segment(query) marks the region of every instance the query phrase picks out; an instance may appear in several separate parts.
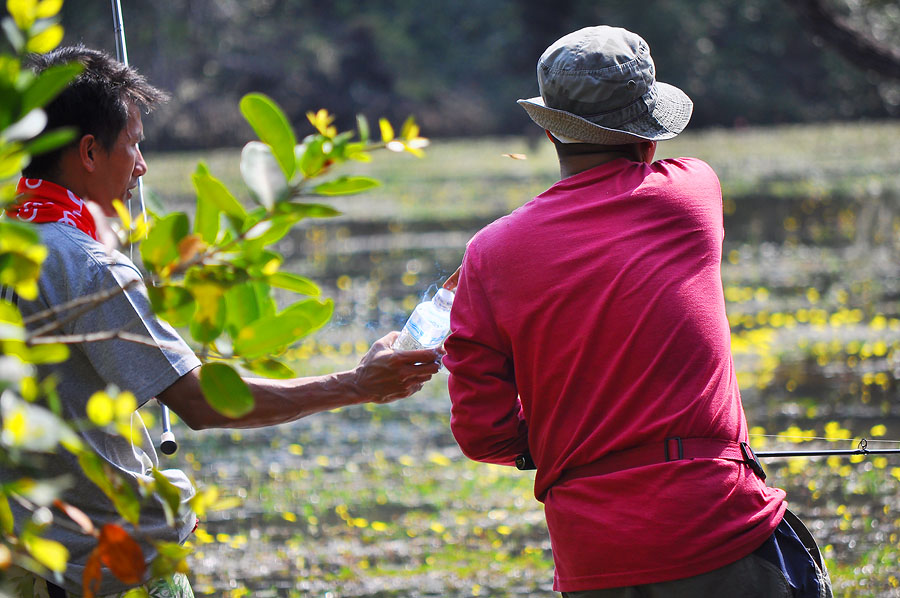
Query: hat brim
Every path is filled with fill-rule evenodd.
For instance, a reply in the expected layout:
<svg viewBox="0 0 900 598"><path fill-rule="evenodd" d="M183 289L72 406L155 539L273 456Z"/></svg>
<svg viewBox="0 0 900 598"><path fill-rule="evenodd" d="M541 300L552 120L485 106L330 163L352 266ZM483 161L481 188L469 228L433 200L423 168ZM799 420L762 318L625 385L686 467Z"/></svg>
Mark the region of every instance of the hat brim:
<svg viewBox="0 0 900 598"><path fill-rule="evenodd" d="M520 99L516 102L523 107L533 121L543 128L571 139L590 144L607 145L614 145L671 139L684 130L691 117L693 104L689 97L677 87L657 81L657 100L653 111L646 114L617 128L604 127L575 114L546 106L540 96L528 99Z"/></svg>

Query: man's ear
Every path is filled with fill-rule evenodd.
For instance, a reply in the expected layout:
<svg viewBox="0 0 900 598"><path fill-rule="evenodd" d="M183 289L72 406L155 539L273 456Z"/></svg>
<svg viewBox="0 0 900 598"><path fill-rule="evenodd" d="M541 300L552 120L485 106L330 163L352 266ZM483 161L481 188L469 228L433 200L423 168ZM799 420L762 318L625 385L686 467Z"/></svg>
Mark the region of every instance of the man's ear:
<svg viewBox="0 0 900 598"><path fill-rule="evenodd" d="M654 158L657 146L657 142L653 141L645 141L637 144L637 148L639 159L638 161L648 163L652 163Z"/></svg>
<svg viewBox="0 0 900 598"><path fill-rule="evenodd" d="M96 154L99 148L98 140L93 134L88 134L81 137L77 145L79 160L82 167L88 172L93 172L96 167Z"/></svg>

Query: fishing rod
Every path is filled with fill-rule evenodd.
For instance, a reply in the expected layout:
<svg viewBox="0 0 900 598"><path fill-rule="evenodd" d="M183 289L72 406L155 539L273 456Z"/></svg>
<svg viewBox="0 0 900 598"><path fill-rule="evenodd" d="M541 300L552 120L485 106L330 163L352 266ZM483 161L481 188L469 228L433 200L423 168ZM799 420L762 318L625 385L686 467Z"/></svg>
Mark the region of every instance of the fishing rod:
<svg viewBox="0 0 900 598"><path fill-rule="evenodd" d="M860 455L864 456L873 455L900 454L900 448L894 449L869 449L867 439L863 438L859 442L856 449L833 449L811 450L785 451L766 451L754 452L758 458L810 457L827 456L847 457Z"/></svg>
<svg viewBox="0 0 900 598"><path fill-rule="evenodd" d="M125 36L123 15L120 0L111 0L115 38L117 60L126 66L129 66ZM167 455L173 455L177 450L177 443L171 429L169 408L161 402L157 401L161 408L162 430L160 445L161 452ZM137 194L139 201L140 214L145 212L142 177L139 177L137 183ZM132 199L128 198L128 210L133 222ZM130 257L134 262L134 242L130 247Z"/></svg>
<svg viewBox="0 0 900 598"><path fill-rule="evenodd" d="M900 448L890 449L868 449L868 439L862 437L855 449L794 450L752 452L758 458L776 458L833 456L842 457L900 454ZM530 454L526 453L515 458L515 466L520 470L533 470L538 469Z"/></svg>

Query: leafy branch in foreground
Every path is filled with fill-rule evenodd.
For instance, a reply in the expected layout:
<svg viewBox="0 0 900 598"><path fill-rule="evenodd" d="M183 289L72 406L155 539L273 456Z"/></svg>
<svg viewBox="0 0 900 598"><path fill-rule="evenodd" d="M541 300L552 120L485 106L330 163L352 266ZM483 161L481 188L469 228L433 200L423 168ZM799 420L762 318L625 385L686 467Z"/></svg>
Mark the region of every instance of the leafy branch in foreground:
<svg viewBox="0 0 900 598"><path fill-rule="evenodd" d="M413 119L406 120L398 137L387 119L379 120L380 140L371 140L366 118L358 117L358 131L339 132L332 124L334 118L324 109L306 116L316 131L298 143L293 129L279 106L263 94L255 93L243 97L239 108L261 141L247 142L241 153L240 170L254 206L249 210L201 162L192 176L197 198L193 227L186 213L178 212L155 218L141 246L141 257L155 283L147 288L155 312L176 327L187 327L193 340L200 345L202 389L211 406L229 417L239 417L253 409L252 395L228 360L251 372L267 377L286 378L296 375L279 357L293 343L323 326L332 317L333 301L321 298L321 290L312 280L281 269L285 258L273 248L296 224L307 218L326 218L340 215L331 205L307 202L302 199L361 193L380 184L378 180L363 176L340 176L322 180L340 165L350 161L369 162L373 151L384 149L421 155L426 143ZM281 289L304 297L279 310L272 290ZM126 229L138 237L141 224L123 220Z"/></svg>
<svg viewBox="0 0 900 598"><path fill-rule="evenodd" d="M289 123L275 103L260 94L250 94L241 103L241 110L261 139L244 147L240 168L255 206L248 211L202 163L193 175L198 204L193 226L185 213L133 220L120 208L125 242L144 241L140 251L152 279L147 288L155 311L175 325L187 326L205 361L200 382L212 406L233 418L251 409L254 401L229 360L263 376L288 377L294 373L277 358L281 350L328 321L333 307L314 282L281 269L283 257L271 248L304 218L335 216L338 212L328 205L299 202L300 197L344 195L364 191L379 184L369 177L326 177L343 161L370 161L370 152L385 148L419 155L426 142L410 118L397 137L386 119L379 122L381 140L372 142L365 119L359 118L359 133L338 133L331 124L333 119L324 109L308 116L316 132L298 144ZM48 252L33 226L0 217L0 468L23 473L0 483L0 583L11 565L60 581L70 557L67 547L45 536L54 527L77 531L97 542L88 560L83 581L84 596L93 596L104 567L125 583L140 583L147 569L139 540L152 543L158 554L149 567L154 578L186 569L187 548L175 543L152 541L141 533L139 515L144 502L161 501L170 525L189 508L198 515L232 506L235 499L222 498L215 487L201 489L185 506L179 492L157 468L138 480L124 476L83 443L75 430L94 427L130 438L136 402L134 395L111 388L90 396L86 422L65 420L53 378L39 380L37 366L65 362L69 357L69 345L115 338L133 342L146 342L121 330L98 330L76 335L59 332L68 322L128 288L86 296L24 319L10 296L32 301L37 296L40 271ZM22 65L25 53L51 51L63 37L57 16L62 0L8 0L2 29L15 54L0 52L0 209L15 199L15 181L32 156L61 147L75 138L72 130L44 131L47 119L43 109L82 69L76 64L52 67L36 75ZM71 482L42 475L45 463L71 452L83 472L108 498L120 519L98 526L81 510L61 499ZM303 295L302 299L279 310L272 295L275 288ZM13 514L13 505L30 514L18 521Z"/></svg>

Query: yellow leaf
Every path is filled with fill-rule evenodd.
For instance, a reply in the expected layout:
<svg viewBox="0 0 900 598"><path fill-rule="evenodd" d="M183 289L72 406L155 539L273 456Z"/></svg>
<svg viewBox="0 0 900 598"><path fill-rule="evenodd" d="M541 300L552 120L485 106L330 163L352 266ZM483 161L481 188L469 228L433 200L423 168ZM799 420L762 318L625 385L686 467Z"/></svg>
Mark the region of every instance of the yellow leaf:
<svg viewBox="0 0 900 598"><path fill-rule="evenodd" d="M31 301L37 298L38 288L36 281L32 279L20 281L15 284L15 292L22 298Z"/></svg>
<svg viewBox="0 0 900 598"><path fill-rule="evenodd" d="M36 19L36 0L7 0L7 10L14 20L19 29L26 30L31 27Z"/></svg>
<svg viewBox="0 0 900 598"><path fill-rule="evenodd" d="M132 414L137 408L137 401L133 393L126 391L121 393L116 397L114 406L115 414L115 418L118 420L130 420Z"/></svg>
<svg viewBox="0 0 900 598"><path fill-rule="evenodd" d="M62 572L65 570L69 555L68 551L61 543L36 536L28 535L24 541L25 545L30 554L39 562L52 571L57 572Z"/></svg>
<svg viewBox="0 0 900 598"><path fill-rule="evenodd" d="M104 426L112 422L115 415L113 399L104 391L98 391L91 396L88 401L86 407L86 413L91 422L99 426Z"/></svg>
<svg viewBox="0 0 900 598"><path fill-rule="evenodd" d="M119 199L113 199L113 206L116 212L122 223L123 227L127 230L131 230L133 225L129 211Z"/></svg>
<svg viewBox="0 0 900 598"><path fill-rule="evenodd" d="M887 432L886 426L882 424L879 424L872 427L869 433L873 436L879 437L884 436Z"/></svg>
<svg viewBox="0 0 900 598"><path fill-rule="evenodd" d="M385 144L391 142L394 138L395 134L392 126L389 121L385 118L381 118L379 121L379 125L381 133L382 140Z"/></svg>
<svg viewBox="0 0 900 598"><path fill-rule="evenodd" d="M41 0L37 5L35 13L36 13L37 18L49 18L57 15L60 11L63 4L63 0Z"/></svg>
<svg viewBox="0 0 900 598"><path fill-rule="evenodd" d="M61 25L55 24L28 40L26 44L26 50L30 52L43 54L52 50L58 46L62 40L64 33Z"/></svg>

